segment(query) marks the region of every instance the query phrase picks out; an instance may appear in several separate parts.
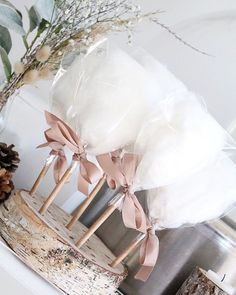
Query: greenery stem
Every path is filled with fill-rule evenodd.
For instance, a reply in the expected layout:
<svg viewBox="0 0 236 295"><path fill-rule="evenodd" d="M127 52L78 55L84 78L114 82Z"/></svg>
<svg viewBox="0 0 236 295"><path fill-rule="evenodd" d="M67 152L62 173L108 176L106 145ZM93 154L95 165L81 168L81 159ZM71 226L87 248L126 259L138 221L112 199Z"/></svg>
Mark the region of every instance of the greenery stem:
<svg viewBox="0 0 236 295"><path fill-rule="evenodd" d="M24 45L27 51L29 48L29 46L27 40L27 35L23 35L25 36L22 36L22 38Z"/></svg>

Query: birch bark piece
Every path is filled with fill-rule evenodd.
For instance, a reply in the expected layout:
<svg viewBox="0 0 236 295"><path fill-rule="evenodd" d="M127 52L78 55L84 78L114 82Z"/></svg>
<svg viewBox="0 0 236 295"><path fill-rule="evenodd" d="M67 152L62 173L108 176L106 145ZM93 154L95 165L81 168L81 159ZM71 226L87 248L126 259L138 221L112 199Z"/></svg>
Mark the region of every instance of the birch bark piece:
<svg viewBox="0 0 236 295"><path fill-rule="evenodd" d="M88 242L79 249L75 246L75 242L79 237L83 236L87 229L84 225L79 222L74 226L72 232L65 227L71 217L53 203L43 217L38 212L39 208L43 205L44 199L36 195L30 196L28 192L22 191L18 191L11 196L7 201L0 206L0 234L5 241L26 264L65 293L69 295L114 295L116 289L127 276L127 271L121 263L113 269L109 264L116 258L113 254L96 235L92 235Z"/></svg>
<svg viewBox="0 0 236 295"><path fill-rule="evenodd" d="M205 270L196 267L187 279L183 284L180 289L176 294L177 295L227 295L229 294L225 292L216 285L209 279L205 276L206 271L203 271Z"/></svg>

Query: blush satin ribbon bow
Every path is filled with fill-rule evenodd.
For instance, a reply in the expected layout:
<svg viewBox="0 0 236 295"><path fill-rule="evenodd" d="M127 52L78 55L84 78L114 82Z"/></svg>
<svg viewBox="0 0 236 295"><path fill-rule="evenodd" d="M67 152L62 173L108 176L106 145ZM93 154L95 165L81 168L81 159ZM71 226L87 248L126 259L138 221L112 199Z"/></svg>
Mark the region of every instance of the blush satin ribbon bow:
<svg viewBox="0 0 236 295"><path fill-rule="evenodd" d="M49 156L53 155L57 156L56 160L54 164L54 179L57 184L65 172L68 166L68 165L64 150L65 145L58 137L54 136L50 136L50 134L48 134L50 129L49 129L44 132L44 134L47 142L38 146L37 148L40 148L48 146L52 149ZM61 120L55 116L47 112L45 112L46 122L47 120L48 125L52 126L56 119ZM51 116L50 115L55 119L51 121Z"/></svg>
<svg viewBox="0 0 236 295"><path fill-rule="evenodd" d="M45 136L48 142L39 147L46 146L50 146L54 151L56 147L62 147L66 146L68 148L74 153L73 158L74 161L80 161L80 170L78 178L78 190L84 194L88 196L88 191L89 185L97 181L102 177L102 173L95 164L87 160L86 153L84 148L80 140L71 128L65 123L57 117L49 112L45 112L46 121L50 126L51 128L45 131ZM59 171L61 168L60 164L58 161Z"/></svg>
<svg viewBox="0 0 236 295"><path fill-rule="evenodd" d="M115 165L111 158L109 154L105 154L97 156L97 159L104 172L110 177L115 180L121 185L122 189L123 197L123 201L121 206L122 216L124 223L126 227L135 229L144 233L146 233L146 217L142 207L139 202L132 189L133 178L134 178L137 166L138 160L137 156L132 154L126 153L122 158L119 165Z"/></svg>
<svg viewBox="0 0 236 295"><path fill-rule="evenodd" d="M140 250L140 261L141 267L137 274L135 275L135 279L137 279L145 282L149 277L154 268L158 258L159 252L159 240L155 233L155 230L152 226L147 229L146 235L142 242Z"/></svg>
<svg viewBox="0 0 236 295"><path fill-rule="evenodd" d="M119 149L110 153L112 162L113 162L115 166L116 165L118 169L120 169L121 161L121 157L122 149ZM109 175L106 176L107 185L108 185L110 189L116 189L118 185L117 186L117 181Z"/></svg>

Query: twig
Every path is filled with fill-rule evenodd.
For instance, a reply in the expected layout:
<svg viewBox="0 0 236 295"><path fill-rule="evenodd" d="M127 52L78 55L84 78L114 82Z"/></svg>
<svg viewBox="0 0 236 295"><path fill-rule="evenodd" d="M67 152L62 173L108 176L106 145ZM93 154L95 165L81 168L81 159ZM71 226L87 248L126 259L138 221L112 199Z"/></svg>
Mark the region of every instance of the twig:
<svg viewBox="0 0 236 295"><path fill-rule="evenodd" d="M166 25L160 22L155 18L151 18L150 20L152 21L163 28L164 29L179 41L185 45L186 46L197 52L210 57L212 57L214 56L210 54L195 47L186 41L184 40L178 35L173 31Z"/></svg>

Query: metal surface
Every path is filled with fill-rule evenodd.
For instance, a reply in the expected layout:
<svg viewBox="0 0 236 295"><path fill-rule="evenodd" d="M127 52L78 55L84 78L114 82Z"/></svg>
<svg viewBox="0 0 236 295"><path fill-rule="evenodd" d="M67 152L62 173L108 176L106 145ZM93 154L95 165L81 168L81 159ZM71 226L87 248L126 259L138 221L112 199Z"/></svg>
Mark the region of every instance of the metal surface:
<svg viewBox="0 0 236 295"><path fill-rule="evenodd" d="M219 220L210 224L204 224L193 227L157 232L160 242L160 254L155 268L152 274L146 283L135 280L134 277L139 267L139 252L138 250L131 254L126 261L129 271L129 276L121 287L121 291L127 295L174 295L196 265L206 270L210 269L218 273L223 277L226 273L225 281L236 287L236 232L232 227L223 221ZM112 215L99 229L97 233L107 245L117 255L121 253L137 235L137 232L125 228L121 221L121 214L116 210ZM101 214L106 207L106 203L113 198L115 193L108 190L104 187L82 218L83 222L89 225ZM139 197L140 202L144 203L144 195L140 192Z"/></svg>
<svg viewBox="0 0 236 295"><path fill-rule="evenodd" d="M208 224L203 224L193 227L188 227L157 232L160 242L160 254L155 269L146 283L135 280L134 277L139 268L139 252L138 250L131 254L126 261L129 272L129 276L122 285L120 289L126 295L175 295L182 284L196 266L198 266L206 270L210 269L216 272L223 277L226 275L224 280L236 288L236 232L233 226L232 220L227 217L223 220L219 220ZM108 247L117 255L123 251L137 235L136 231L125 228L123 224L120 212L117 209L108 220L96 232ZM107 204L114 196L118 192L113 192L104 186L92 203L81 219L87 225L91 225L96 219L106 208ZM145 208L145 194L141 192L136 195Z"/></svg>
<svg viewBox="0 0 236 295"><path fill-rule="evenodd" d="M236 244L235 231L221 220L208 225L200 225L194 228L185 228L163 232L160 239L160 256L156 267L149 280L145 283L139 282L133 279L133 276L137 270L137 264L133 261L138 258L133 257L127 262L130 267L130 275L122 287L124 294L137 295L174 295L195 266L199 266L207 270L210 269L222 275L226 274L226 281L236 287Z"/></svg>

